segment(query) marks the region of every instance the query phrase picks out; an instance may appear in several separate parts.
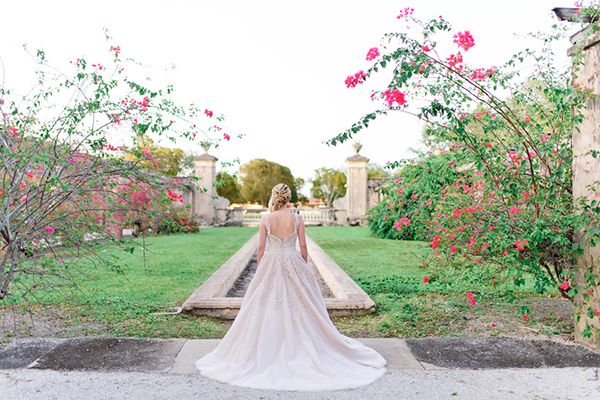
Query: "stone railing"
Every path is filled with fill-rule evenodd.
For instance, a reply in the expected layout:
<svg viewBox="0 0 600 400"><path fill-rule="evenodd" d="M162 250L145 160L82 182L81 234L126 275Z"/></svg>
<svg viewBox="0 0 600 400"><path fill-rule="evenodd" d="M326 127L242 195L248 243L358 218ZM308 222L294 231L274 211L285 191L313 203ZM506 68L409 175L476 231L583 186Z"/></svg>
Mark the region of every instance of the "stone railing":
<svg viewBox="0 0 600 400"><path fill-rule="evenodd" d="M337 222L334 209L330 208L295 208L291 211L301 214L306 225L333 225L342 224ZM267 209L258 208L256 209L243 209L243 219L242 226L258 226L261 216Z"/></svg>

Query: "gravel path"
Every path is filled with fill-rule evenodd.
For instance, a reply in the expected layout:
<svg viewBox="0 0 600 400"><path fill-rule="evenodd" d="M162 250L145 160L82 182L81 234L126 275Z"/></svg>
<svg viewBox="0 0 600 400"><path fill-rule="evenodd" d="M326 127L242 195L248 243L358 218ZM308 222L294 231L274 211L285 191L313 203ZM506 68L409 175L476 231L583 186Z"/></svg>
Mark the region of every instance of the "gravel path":
<svg viewBox="0 0 600 400"><path fill-rule="evenodd" d="M440 370L418 371L413 370L391 371L372 384L361 388L322 392L269 391L242 388L216 382L198 375L171 374L167 373L58 371L26 369L12 370L0 370L0 392L2 400L74 399L101 400L114 399L164 399L193 400L226 399L236 400L251 399L300 399L305 400L318 399L341 400L364 399L403 399L418 400L461 399L492 400L559 399L600 400L600 382L592 368L553 368L549 369L454 370Z"/></svg>

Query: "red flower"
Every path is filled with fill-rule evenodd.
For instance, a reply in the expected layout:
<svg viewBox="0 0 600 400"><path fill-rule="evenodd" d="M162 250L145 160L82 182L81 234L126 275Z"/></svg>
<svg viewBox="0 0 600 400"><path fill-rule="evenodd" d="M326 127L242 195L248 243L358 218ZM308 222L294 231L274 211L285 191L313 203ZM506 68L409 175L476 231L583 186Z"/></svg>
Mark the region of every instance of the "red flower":
<svg viewBox="0 0 600 400"><path fill-rule="evenodd" d="M228 133L223 133L223 136L225 140L229 141L230 139L230 135L226 134Z"/></svg>
<svg viewBox="0 0 600 400"><path fill-rule="evenodd" d="M204 113L209 117L213 117L213 111L209 110L210 109L205 109Z"/></svg>
<svg viewBox="0 0 600 400"><path fill-rule="evenodd" d="M429 277L425 276L424 276L422 280L422 281L424 284L428 283L429 279Z"/></svg>
<svg viewBox="0 0 600 400"><path fill-rule="evenodd" d="M174 200L176 200L181 203L185 202L184 201L182 196L174 192L170 189L167 190L167 195Z"/></svg>
<svg viewBox="0 0 600 400"><path fill-rule="evenodd" d="M462 55L459 51L456 55L452 54L447 58L447 62L450 67L460 71L463 67L462 62L463 64L463 59Z"/></svg>
<svg viewBox="0 0 600 400"><path fill-rule="evenodd" d="M429 52L431 49L428 45L424 45L420 48L425 52Z"/></svg>
<svg viewBox="0 0 600 400"><path fill-rule="evenodd" d="M465 32L460 32L456 33L453 37L453 42L455 43L466 51L470 49L470 48L474 46L474 39L470 32L468 31L463 31Z"/></svg>
<svg viewBox="0 0 600 400"><path fill-rule="evenodd" d="M530 197L529 193L527 192L526 191L523 195L523 196L525 199L529 199Z"/></svg>
<svg viewBox="0 0 600 400"><path fill-rule="evenodd" d="M405 95L405 94L396 89L391 90L387 89L389 90L384 91L383 95L389 107L391 107L395 101L399 106L406 104Z"/></svg>
<svg viewBox="0 0 600 400"><path fill-rule="evenodd" d="M33 172L30 172L26 173L26 176L31 179L35 178L34 177L34 176Z"/></svg>
<svg viewBox="0 0 600 400"><path fill-rule="evenodd" d="M366 58L367 61L371 61L378 57L380 54L378 48L374 47L368 51Z"/></svg>
<svg viewBox="0 0 600 400"><path fill-rule="evenodd" d="M510 213L513 214L521 212L521 208L519 207L511 207L509 210Z"/></svg>
<svg viewBox="0 0 600 400"><path fill-rule="evenodd" d="M365 77L366 79L366 75L363 70L356 72L356 74L348 76L345 81L345 83L348 88L353 87L364 82Z"/></svg>
<svg viewBox="0 0 600 400"><path fill-rule="evenodd" d="M441 236L437 235L435 235L432 241L429 245L430 246L434 249L436 249L439 245L439 241L441 240Z"/></svg>
<svg viewBox="0 0 600 400"><path fill-rule="evenodd" d="M559 288L564 291L566 291L570 289L570 284L569 286L568 278L565 278L563 284L559 285Z"/></svg>
<svg viewBox="0 0 600 400"><path fill-rule="evenodd" d="M522 241L521 241L517 239L515 242L515 246L516 246L518 250L524 250L525 247L528 243L527 239L525 239Z"/></svg>
<svg viewBox="0 0 600 400"><path fill-rule="evenodd" d="M468 292L466 295L471 305L475 305L476 304L475 297L474 299L475 295L471 292Z"/></svg>

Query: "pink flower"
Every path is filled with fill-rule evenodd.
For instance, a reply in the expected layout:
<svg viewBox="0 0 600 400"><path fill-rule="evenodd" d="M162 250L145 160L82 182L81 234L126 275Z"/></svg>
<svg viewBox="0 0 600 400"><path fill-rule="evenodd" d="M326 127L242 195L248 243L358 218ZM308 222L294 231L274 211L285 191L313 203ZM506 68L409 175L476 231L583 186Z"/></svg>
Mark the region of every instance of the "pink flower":
<svg viewBox="0 0 600 400"><path fill-rule="evenodd" d="M460 32L456 33L453 37L453 42L455 43L466 51L470 49L470 48L474 46L474 39L470 32L468 31L463 31L465 32Z"/></svg>
<svg viewBox="0 0 600 400"><path fill-rule="evenodd" d="M230 135L226 133L223 133L223 136L225 140L229 141L230 139Z"/></svg>
<svg viewBox="0 0 600 400"><path fill-rule="evenodd" d="M540 139L542 142L546 142L548 138L548 134L542 134L540 138Z"/></svg>
<svg viewBox="0 0 600 400"><path fill-rule="evenodd" d="M428 45L424 45L421 47L422 51L427 52L431 51L431 49Z"/></svg>
<svg viewBox="0 0 600 400"><path fill-rule="evenodd" d="M446 60L448 64L451 68L454 68L459 71L462 70L463 66L463 59L462 55L459 51L457 54L451 54Z"/></svg>
<svg viewBox="0 0 600 400"><path fill-rule="evenodd" d="M374 47L368 51L366 58L367 61L371 61L378 57L380 54L378 48Z"/></svg>
<svg viewBox="0 0 600 400"><path fill-rule="evenodd" d="M428 283L429 279L429 277L425 276L424 276L422 280L422 281L424 284Z"/></svg>
<svg viewBox="0 0 600 400"><path fill-rule="evenodd" d="M492 76L494 72L493 66L492 68L486 70L485 68L479 68L473 71L471 78L474 80L479 80L483 81Z"/></svg>
<svg viewBox="0 0 600 400"><path fill-rule="evenodd" d="M121 50L120 47L121 46L111 46L110 49L111 52L112 50L115 54L115 55L119 54Z"/></svg>
<svg viewBox="0 0 600 400"><path fill-rule="evenodd" d="M209 117L212 117L213 115L213 111L209 110L210 109L205 109L204 113Z"/></svg>
<svg viewBox="0 0 600 400"><path fill-rule="evenodd" d="M347 88L354 87L359 84L363 84L366 77L366 75L363 70L356 72L356 74L348 76L345 81Z"/></svg>
<svg viewBox="0 0 600 400"><path fill-rule="evenodd" d="M398 14L397 19L406 18L414 12L414 8L409 7L405 7L404 9L400 11L399 16Z"/></svg>
<svg viewBox="0 0 600 400"><path fill-rule="evenodd" d="M568 281L568 277L567 279L566 277L563 283L564 284L559 285L559 288L564 291L565 291L569 290L570 286Z"/></svg>
<svg viewBox="0 0 600 400"><path fill-rule="evenodd" d="M523 193L523 197L526 199L529 199L530 197L529 193L528 192L524 192L526 193Z"/></svg>
<svg viewBox="0 0 600 400"><path fill-rule="evenodd" d="M34 176L33 172L30 172L26 173L26 176L31 179L35 178L34 177Z"/></svg>
<svg viewBox="0 0 600 400"><path fill-rule="evenodd" d="M514 215L515 214L521 212L521 208L519 207L511 207L509 210L510 213Z"/></svg>
<svg viewBox="0 0 600 400"><path fill-rule="evenodd" d="M44 230L50 234L52 234L56 231L55 230L54 228L50 226L46 226L45 228L44 226Z"/></svg>
<svg viewBox="0 0 600 400"><path fill-rule="evenodd" d="M389 89L385 91L384 91L383 95L389 107L391 107L395 101L399 106L406 104L405 94L396 89L391 90Z"/></svg>

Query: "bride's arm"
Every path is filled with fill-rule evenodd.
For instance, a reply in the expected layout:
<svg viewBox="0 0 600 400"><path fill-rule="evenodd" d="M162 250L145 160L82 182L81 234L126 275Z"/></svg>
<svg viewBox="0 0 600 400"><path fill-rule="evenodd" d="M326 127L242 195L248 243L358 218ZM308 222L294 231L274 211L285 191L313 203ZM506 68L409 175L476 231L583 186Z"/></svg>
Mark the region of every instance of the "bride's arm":
<svg viewBox="0 0 600 400"><path fill-rule="evenodd" d="M264 254L266 242L266 228L264 224L261 219L261 221L259 224L259 240L257 252L257 263L259 263Z"/></svg>
<svg viewBox="0 0 600 400"><path fill-rule="evenodd" d="M299 221L298 229L298 233L299 245L302 258L307 262L308 262L307 244L306 243L305 228L303 219L301 215L298 215Z"/></svg>

